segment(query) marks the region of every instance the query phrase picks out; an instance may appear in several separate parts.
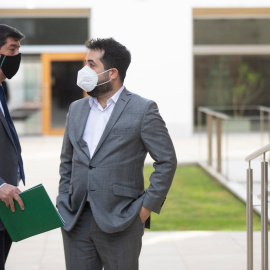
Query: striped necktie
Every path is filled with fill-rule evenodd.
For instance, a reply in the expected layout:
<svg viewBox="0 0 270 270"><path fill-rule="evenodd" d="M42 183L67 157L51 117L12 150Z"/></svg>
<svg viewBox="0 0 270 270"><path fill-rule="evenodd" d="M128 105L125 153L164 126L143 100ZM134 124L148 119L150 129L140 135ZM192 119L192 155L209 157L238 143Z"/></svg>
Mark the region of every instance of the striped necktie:
<svg viewBox="0 0 270 270"><path fill-rule="evenodd" d="M25 178L23 166L23 163L21 155L21 149L18 137L12 120L8 109L5 97L4 92L2 85L0 85L0 99L4 112L6 121L8 125L10 132L12 135L14 143L16 147L18 157L19 161L19 164L20 176L24 184L25 184Z"/></svg>

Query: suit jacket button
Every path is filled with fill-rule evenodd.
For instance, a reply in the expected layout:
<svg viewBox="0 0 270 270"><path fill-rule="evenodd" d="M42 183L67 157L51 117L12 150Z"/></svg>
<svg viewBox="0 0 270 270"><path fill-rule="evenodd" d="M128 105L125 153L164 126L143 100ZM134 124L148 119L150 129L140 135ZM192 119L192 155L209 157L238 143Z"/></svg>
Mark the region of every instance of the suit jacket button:
<svg viewBox="0 0 270 270"><path fill-rule="evenodd" d="M90 165L89 168L91 170L94 168Z"/></svg>

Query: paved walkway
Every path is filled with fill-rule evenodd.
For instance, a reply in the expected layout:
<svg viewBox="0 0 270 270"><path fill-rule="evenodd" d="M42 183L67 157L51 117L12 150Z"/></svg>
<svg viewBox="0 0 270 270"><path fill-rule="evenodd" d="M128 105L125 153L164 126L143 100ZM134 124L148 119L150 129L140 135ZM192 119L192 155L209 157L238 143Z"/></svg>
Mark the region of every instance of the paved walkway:
<svg viewBox="0 0 270 270"><path fill-rule="evenodd" d="M246 232L223 232L201 231L159 232L153 232L147 230L143 238L143 247L140 259L140 270L147 270L224 270L222 269L237 270L246 269ZM58 174L59 160L59 155L61 148L62 138L57 136L46 137L22 137L21 142L23 150L23 156L27 178L27 187L20 186L21 190L43 183L54 203L56 198L59 178ZM65 270L62 241L60 231L61 230L58 229L27 239L21 242L14 243L7 263L7 270ZM174 141L179 163L185 163L202 161L206 155L204 147L205 142L196 137L184 138ZM236 145L231 144L233 151L233 156L241 160L260 146L254 144L255 137L245 137L245 144L242 135L233 140ZM260 269L260 232L254 232L254 270ZM239 185L241 192L245 191L245 184L244 179L235 179L235 183ZM150 157L146 161L151 162Z"/></svg>

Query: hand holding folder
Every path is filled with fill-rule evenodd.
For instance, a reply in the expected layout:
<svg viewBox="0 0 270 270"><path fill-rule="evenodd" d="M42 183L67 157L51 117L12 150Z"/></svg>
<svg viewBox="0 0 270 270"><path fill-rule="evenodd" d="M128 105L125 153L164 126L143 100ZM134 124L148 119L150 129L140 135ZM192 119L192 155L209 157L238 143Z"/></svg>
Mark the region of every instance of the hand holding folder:
<svg viewBox="0 0 270 270"><path fill-rule="evenodd" d="M18 187L5 183L4 185L0 187L0 201L2 200L7 205L5 206L10 207L11 211L13 212L15 211L14 200L16 200L19 204L21 209L24 210L24 206L23 202L21 198L18 194L22 192L18 189Z"/></svg>
<svg viewBox="0 0 270 270"><path fill-rule="evenodd" d="M20 193L19 195L22 199L26 210L21 210L17 201L14 201L16 211L12 212L5 204L3 201L0 201L0 218L5 226L11 238L15 242L17 242L24 239L44 232L64 226L64 221L53 204L48 195L43 185L41 184L36 186L25 191Z"/></svg>

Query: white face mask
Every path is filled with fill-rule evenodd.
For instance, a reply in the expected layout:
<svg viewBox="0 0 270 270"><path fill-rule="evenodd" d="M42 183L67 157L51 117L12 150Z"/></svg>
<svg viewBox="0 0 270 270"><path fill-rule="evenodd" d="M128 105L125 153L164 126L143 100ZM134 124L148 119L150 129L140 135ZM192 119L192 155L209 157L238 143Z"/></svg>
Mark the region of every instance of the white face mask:
<svg viewBox="0 0 270 270"><path fill-rule="evenodd" d="M88 66L87 65L82 68L82 69L78 71L77 81L77 85L81 88L87 92L91 92L95 87L109 82L110 80L107 81L99 84L97 84L98 80L98 75L100 75L112 69L109 69L103 72L98 74L92 69Z"/></svg>

